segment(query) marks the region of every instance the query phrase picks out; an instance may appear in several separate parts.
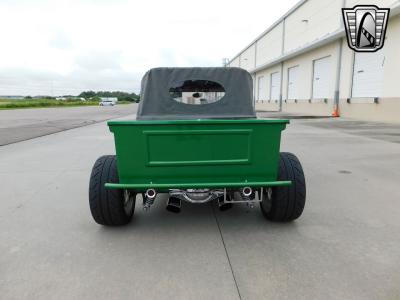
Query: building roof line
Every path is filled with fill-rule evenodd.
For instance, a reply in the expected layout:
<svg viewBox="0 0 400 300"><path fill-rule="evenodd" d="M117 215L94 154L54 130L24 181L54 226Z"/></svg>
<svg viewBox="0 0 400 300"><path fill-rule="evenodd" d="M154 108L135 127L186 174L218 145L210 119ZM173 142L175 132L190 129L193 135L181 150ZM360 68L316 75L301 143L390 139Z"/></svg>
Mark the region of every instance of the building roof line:
<svg viewBox="0 0 400 300"><path fill-rule="evenodd" d="M330 34L329 34L322 38L314 41L299 48L293 50L263 64L255 68L249 70L250 73L254 73L272 66L281 62L289 59L309 51L320 47L335 41L340 38L345 36L345 31L342 29L340 29Z"/></svg>
<svg viewBox="0 0 400 300"><path fill-rule="evenodd" d="M285 19L306 2L309 0L300 0L299 2L294 5L296 6L294 6L281 17L271 25L264 31L259 35L250 43L242 50L240 51L231 59L229 61L227 64L229 64L243 53L259 40L271 31L276 27Z"/></svg>
<svg viewBox="0 0 400 300"><path fill-rule="evenodd" d="M249 70L250 73L254 73L272 66L276 64L302 54L311 50L315 49L333 42L345 36L345 32L344 28L339 28L339 29L323 37L305 45L299 48L295 49L265 63L255 68ZM393 3L389 17L390 19L400 14L400 1L398 0Z"/></svg>
<svg viewBox="0 0 400 300"><path fill-rule="evenodd" d="M329 43L334 41L334 40L344 36L344 28L339 28L338 30L321 39L315 41L298 49L296 49L264 64L255 68L248 72L253 73L282 61L298 55L303 53L307 51ZM301 0L291 9L283 16L260 35L255 39L246 47L230 60L227 64L228 65L231 63L244 52L248 49L259 40L271 31L298 8L309 0ZM391 8L390 18L400 14L400 0L397 0L392 3Z"/></svg>

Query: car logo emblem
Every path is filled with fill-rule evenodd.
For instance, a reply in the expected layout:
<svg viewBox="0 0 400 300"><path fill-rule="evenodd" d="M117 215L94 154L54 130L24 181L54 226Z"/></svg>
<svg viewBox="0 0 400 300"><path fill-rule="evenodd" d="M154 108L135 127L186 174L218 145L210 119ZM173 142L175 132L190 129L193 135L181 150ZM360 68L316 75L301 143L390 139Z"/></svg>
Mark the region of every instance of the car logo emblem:
<svg viewBox="0 0 400 300"><path fill-rule="evenodd" d="M341 9L346 30L348 44L351 49L358 52L375 52L379 50L383 47L384 43L387 25L390 9L388 8L379 8L374 5L357 5L351 9L345 8Z"/></svg>

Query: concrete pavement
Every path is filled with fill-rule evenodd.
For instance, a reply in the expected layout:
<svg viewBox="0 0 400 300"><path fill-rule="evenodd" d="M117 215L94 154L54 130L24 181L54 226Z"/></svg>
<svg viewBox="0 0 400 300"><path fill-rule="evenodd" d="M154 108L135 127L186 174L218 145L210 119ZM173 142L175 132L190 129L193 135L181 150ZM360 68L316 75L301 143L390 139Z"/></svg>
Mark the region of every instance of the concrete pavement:
<svg viewBox="0 0 400 300"><path fill-rule="evenodd" d="M138 200L133 222L126 227L107 228L96 225L90 215L87 198L90 170L97 156L114 153L113 138L104 122L0 147L0 295L5 299L241 299L400 299L400 191L398 187L400 176L400 144L383 139L345 131L336 120L323 120L293 120L283 135L282 150L296 153L303 164L307 182L307 202L303 216L295 222L288 224L276 224L265 221L258 207L249 211L241 204L226 212L220 212L210 205L184 205L182 213L177 215L166 212L162 195L148 214L144 213Z"/></svg>
<svg viewBox="0 0 400 300"><path fill-rule="evenodd" d="M0 146L9 144L70 129L80 127L114 118L130 115L134 116L136 114L137 104L106 106L105 107L97 106L60 107L52 108L17 109L11 110L0 110Z"/></svg>

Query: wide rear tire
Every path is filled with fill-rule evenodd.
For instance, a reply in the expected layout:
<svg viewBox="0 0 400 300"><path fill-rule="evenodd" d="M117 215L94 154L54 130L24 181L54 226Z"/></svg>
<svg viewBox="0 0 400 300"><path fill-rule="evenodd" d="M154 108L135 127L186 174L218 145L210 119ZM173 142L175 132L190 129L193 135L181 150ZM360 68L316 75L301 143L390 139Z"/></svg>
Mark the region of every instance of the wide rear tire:
<svg viewBox="0 0 400 300"><path fill-rule="evenodd" d="M91 213L94 219L98 224L110 226L118 226L128 224L132 219L135 207L136 198L136 194L127 190L113 189L107 189L104 187L105 183L118 183L119 181L116 159L115 155L108 155L98 158L93 167L90 178L89 191L89 202Z"/></svg>
<svg viewBox="0 0 400 300"><path fill-rule="evenodd" d="M263 215L269 220L277 222L290 222L300 217L304 209L306 198L306 188L305 179L302 167L299 160L294 154L282 152L280 154L278 174L278 181L285 181L289 180L293 182L291 186L267 188L260 206Z"/></svg>

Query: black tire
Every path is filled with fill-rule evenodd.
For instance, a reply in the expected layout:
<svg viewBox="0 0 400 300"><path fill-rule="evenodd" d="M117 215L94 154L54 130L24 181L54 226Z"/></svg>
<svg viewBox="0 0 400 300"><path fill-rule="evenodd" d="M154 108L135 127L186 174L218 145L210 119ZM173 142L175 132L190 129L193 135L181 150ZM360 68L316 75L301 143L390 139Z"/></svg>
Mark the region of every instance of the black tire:
<svg viewBox="0 0 400 300"><path fill-rule="evenodd" d="M270 191L270 197L268 197L268 190L267 188L263 198L263 202L260 203L260 207L263 214L268 220L279 222L290 222L300 217L304 209L306 198L306 188L305 179L302 167L299 160L294 154L282 152L280 154L278 174L278 181L291 180L293 185L284 187L273 187Z"/></svg>
<svg viewBox="0 0 400 300"><path fill-rule="evenodd" d="M115 155L108 155L98 158L93 167L90 178L89 191L89 202L91 213L94 219L98 224L110 226L118 226L128 224L132 219L134 211L136 199L136 194L125 190L113 189L106 189L104 186L105 183L118 183L119 181L116 159Z"/></svg>

